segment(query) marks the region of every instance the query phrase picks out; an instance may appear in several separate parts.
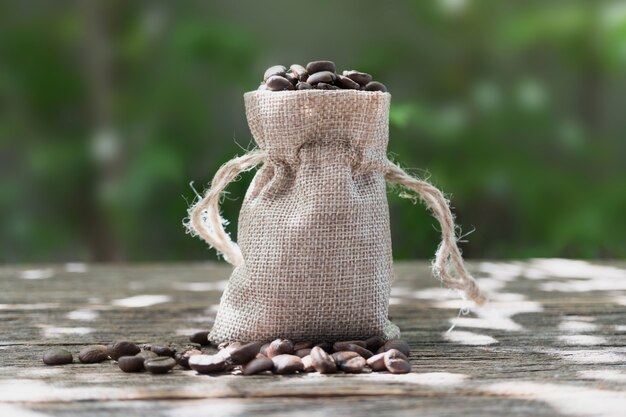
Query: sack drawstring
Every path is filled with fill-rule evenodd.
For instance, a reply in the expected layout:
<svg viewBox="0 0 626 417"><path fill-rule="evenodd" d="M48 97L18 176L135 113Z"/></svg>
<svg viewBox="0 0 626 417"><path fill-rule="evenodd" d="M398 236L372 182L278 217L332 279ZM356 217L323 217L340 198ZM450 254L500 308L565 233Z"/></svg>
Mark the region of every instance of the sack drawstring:
<svg viewBox="0 0 626 417"><path fill-rule="evenodd" d="M221 216L219 205L221 195L229 184L236 179L239 174L252 169L265 160L267 154L261 150L254 150L240 157L234 158L222 165L216 173L211 183L211 187L206 191L206 195L188 209L189 218L186 222L186 226L189 233L200 237L222 254L225 260L235 266L243 266L244 260L240 248L224 230L224 226L228 222Z"/></svg>
<svg viewBox="0 0 626 417"><path fill-rule="evenodd" d="M441 243L438 248L432 267L434 275L440 279L446 286L460 291L468 298L479 304L483 304L487 299L479 288L475 280L465 267L461 253L457 245L457 237L455 231L454 217L451 212L448 201L440 190L425 181L414 178L393 162L387 161L385 168L385 179L390 182L399 184L417 193L419 197L423 200L441 225Z"/></svg>

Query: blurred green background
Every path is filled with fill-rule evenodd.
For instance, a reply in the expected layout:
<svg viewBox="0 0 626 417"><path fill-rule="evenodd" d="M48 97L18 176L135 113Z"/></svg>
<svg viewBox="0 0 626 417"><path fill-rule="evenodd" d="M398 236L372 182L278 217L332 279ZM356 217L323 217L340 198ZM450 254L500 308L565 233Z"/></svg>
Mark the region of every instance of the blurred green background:
<svg viewBox="0 0 626 417"><path fill-rule="evenodd" d="M416 174L429 179L451 196L462 232L471 232L462 247L466 257L495 258L554 257L615 258L626 254L626 3L597 1L332 1L299 2L289 1L39 1L0 1L0 262L192 260L216 258L203 242L185 234L181 223L194 194L188 183L192 180L201 192L221 164L252 145L244 114L242 93L257 87L266 66L332 59L339 68L367 71L386 84L392 94L390 154ZM431 258L438 243L438 226L425 209L389 193L394 251L396 258ZM230 186L223 208L234 237L238 210L252 174Z"/></svg>

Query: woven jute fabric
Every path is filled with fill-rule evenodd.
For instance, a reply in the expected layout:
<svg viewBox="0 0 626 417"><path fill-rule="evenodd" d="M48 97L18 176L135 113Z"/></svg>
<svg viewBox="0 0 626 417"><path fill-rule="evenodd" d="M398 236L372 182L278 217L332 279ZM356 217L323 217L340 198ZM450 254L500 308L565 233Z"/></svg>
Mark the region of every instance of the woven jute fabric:
<svg viewBox="0 0 626 417"><path fill-rule="evenodd" d="M188 232L201 237L218 250L235 268L222 296L214 325L208 337L212 343L272 340L278 338L315 342L360 339L378 335L386 340L400 338L400 329L388 319L388 304L393 275L388 203L386 197L386 181L403 187L410 192L400 196L423 201L441 225L441 242L433 262L433 273L446 285L479 304L487 299L465 267L457 242L457 231L448 201L441 191L426 181L415 178L386 158L390 94L381 92L307 90L278 92L258 91L244 94L247 121L259 148L228 162L218 170L207 193L189 209ZM257 172L245 196L239 216L238 244L232 241L222 226L227 222L220 216L219 201L225 187L241 173L262 163L263 167Z"/></svg>

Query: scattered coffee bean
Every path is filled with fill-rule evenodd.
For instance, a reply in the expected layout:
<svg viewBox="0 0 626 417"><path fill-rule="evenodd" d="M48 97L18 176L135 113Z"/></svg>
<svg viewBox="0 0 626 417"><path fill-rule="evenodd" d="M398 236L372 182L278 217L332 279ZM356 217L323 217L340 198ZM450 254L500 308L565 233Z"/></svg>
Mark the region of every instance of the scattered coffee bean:
<svg viewBox="0 0 626 417"><path fill-rule="evenodd" d="M336 372L337 369L336 364L332 356L330 355L319 346L315 346L310 350L311 363L312 367L318 372L322 374L328 374Z"/></svg>
<svg viewBox="0 0 626 417"><path fill-rule="evenodd" d="M263 346L263 342L252 342L241 346L237 348L230 352L230 358L232 363L242 365L246 364L254 359L256 355L260 352L261 347Z"/></svg>
<svg viewBox="0 0 626 417"><path fill-rule="evenodd" d="M334 73L336 72L336 66L334 62L330 61L312 61L307 64L306 69L310 77L312 74L321 72L322 71L326 71Z"/></svg>
<svg viewBox="0 0 626 417"><path fill-rule="evenodd" d="M299 349L295 351L295 355L301 357L301 358L306 356L310 354L311 350L311 348L308 348L304 349Z"/></svg>
<svg viewBox="0 0 626 417"><path fill-rule="evenodd" d="M369 74L351 70L348 71L343 71L343 75L359 84L360 86L364 86L368 84L368 83L372 81L372 76Z"/></svg>
<svg viewBox="0 0 626 417"><path fill-rule="evenodd" d="M359 345L350 343L343 348L343 350L348 351L353 351L357 353L364 358L367 359L374 355L373 354L373 353L367 349Z"/></svg>
<svg viewBox="0 0 626 417"><path fill-rule="evenodd" d="M161 345L152 345L150 349L153 352L160 356L174 357L177 349L173 349L167 346Z"/></svg>
<svg viewBox="0 0 626 417"><path fill-rule="evenodd" d="M321 348L328 353L332 353L334 351L333 348L333 344L329 342L322 342L315 345Z"/></svg>
<svg viewBox="0 0 626 417"><path fill-rule="evenodd" d="M107 346L101 345L92 345L84 348L80 351L78 357L80 362L85 364L92 363L99 363L109 359L108 350Z"/></svg>
<svg viewBox="0 0 626 417"><path fill-rule="evenodd" d="M72 353L64 349L52 349L45 352L44 353L42 358L43 362L47 365L59 365L68 364L73 362L73 357Z"/></svg>
<svg viewBox="0 0 626 417"><path fill-rule="evenodd" d="M406 359L406 357L403 353L396 349L391 349L386 351L384 355L384 362L385 366L390 373L396 374L400 374L409 373L411 369L411 365Z"/></svg>
<svg viewBox="0 0 626 417"><path fill-rule="evenodd" d="M365 340L366 346L367 349L372 352L376 352L385 342L383 338L379 336L374 336Z"/></svg>
<svg viewBox="0 0 626 417"><path fill-rule="evenodd" d="M311 355L309 355L304 357L303 356L302 360L304 367L304 372L311 372L315 371L315 368L313 366L313 360Z"/></svg>
<svg viewBox="0 0 626 417"><path fill-rule="evenodd" d="M304 82L308 80L307 79L309 75L306 69L302 66L297 64L294 64L290 66L290 70L295 77L300 81Z"/></svg>
<svg viewBox="0 0 626 417"><path fill-rule="evenodd" d="M279 91L291 89L295 88L287 79L281 76L274 75L267 79L266 84L267 88L273 91Z"/></svg>
<svg viewBox="0 0 626 417"><path fill-rule="evenodd" d="M254 359L249 362L243 366L242 371L243 375L251 375L256 374L267 371L272 371L274 367L274 361L264 356L262 356Z"/></svg>
<svg viewBox="0 0 626 417"><path fill-rule="evenodd" d="M316 85L320 83L327 83L329 84L335 81L335 74L329 71L322 71L310 75L307 81L307 83L312 85Z"/></svg>
<svg viewBox="0 0 626 417"><path fill-rule="evenodd" d="M366 348L366 343L365 341L357 340L353 340L351 341L345 341L335 342L332 346L334 352L342 351L346 350L345 347L351 344L360 346L364 348Z"/></svg>
<svg viewBox="0 0 626 417"><path fill-rule="evenodd" d="M168 372L176 366L176 361L171 357L158 357L156 358L146 359L144 362L144 368L148 371L153 374L163 374Z"/></svg>
<svg viewBox="0 0 626 417"><path fill-rule="evenodd" d="M148 350L144 350L136 354L135 356L138 357L142 358L142 360L158 357L160 355L158 355L154 352Z"/></svg>
<svg viewBox="0 0 626 417"><path fill-rule="evenodd" d="M338 367L343 371L347 373L361 373L366 365L366 361L362 356L357 356L342 362Z"/></svg>
<svg viewBox="0 0 626 417"><path fill-rule="evenodd" d="M336 82L337 86L338 86L344 89L359 89L360 85L356 82L346 76L338 75L337 78Z"/></svg>
<svg viewBox="0 0 626 417"><path fill-rule="evenodd" d="M264 81L267 81L270 77L275 76L284 77L286 73L287 70L284 66L280 65L276 65L267 69L264 74Z"/></svg>
<svg viewBox="0 0 626 417"><path fill-rule="evenodd" d="M196 355L189 357L188 364L190 368L201 374L221 372L225 370L227 363L225 359L221 356L216 354L212 355L200 354L202 355Z"/></svg>
<svg viewBox="0 0 626 417"><path fill-rule="evenodd" d="M273 371L277 374L291 374L300 371L304 371L304 365L300 357L294 355L288 354L280 354L271 358L274 365Z"/></svg>
<svg viewBox="0 0 626 417"><path fill-rule="evenodd" d="M387 352L383 352L374 355L366 360L367 365L375 372L386 371L387 369L384 362L384 357L386 353Z"/></svg>
<svg viewBox="0 0 626 417"><path fill-rule="evenodd" d="M366 91L374 91L387 92L387 89L385 85L379 82L375 81L370 81L363 89Z"/></svg>
<svg viewBox="0 0 626 417"><path fill-rule="evenodd" d="M267 357L272 358L278 355L285 354L292 354L294 346L290 340L284 339L276 339L270 343L270 345L267 350Z"/></svg>
<svg viewBox="0 0 626 417"><path fill-rule="evenodd" d="M313 346L313 342L309 341L305 341L307 342L303 342L295 343L294 346L294 351L299 351L297 350L312 348Z"/></svg>
<svg viewBox="0 0 626 417"><path fill-rule="evenodd" d="M113 360L117 360L120 356L133 356L140 352L140 348L134 343L127 341L118 341L108 346L108 354Z"/></svg>
<svg viewBox="0 0 626 417"><path fill-rule="evenodd" d="M133 372L139 372L144 370L144 359L139 356L123 356L118 358L117 363L118 361L118 367L124 372L130 373Z"/></svg>
<svg viewBox="0 0 626 417"><path fill-rule="evenodd" d="M181 367L189 369L189 365L188 362L190 357L193 356L202 354L201 350L195 349L189 349L182 352L175 353L175 357L174 357L176 361Z"/></svg>
<svg viewBox="0 0 626 417"><path fill-rule="evenodd" d="M332 354L331 356L337 365L338 366L350 359L355 358L353 357L361 356L357 353L352 351L340 351Z"/></svg>
<svg viewBox="0 0 626 417"><path fill-rule="evenodd" d="M208 340L208 336L209 332L207 331L201 331L195 333L189 337L190 342L199 344L203 346L209 345L210 343Z"/></svg>
<svg viewBox="0 0 626 417"><path fill-rule="evenodd" d="M410 346L404 340L396 339L387 341L376 353L385 352L391 349L396 349L403 353L407 358L410 354Z"/></svg>
<svg viewBox="0 0 626 417"><path fill-rule="evenodd" d="M262 346L260 350L260 353L264 355L264 356L268 356L268 352L267 354L270 344L271 343L266 343L263 345Z"/></svg>

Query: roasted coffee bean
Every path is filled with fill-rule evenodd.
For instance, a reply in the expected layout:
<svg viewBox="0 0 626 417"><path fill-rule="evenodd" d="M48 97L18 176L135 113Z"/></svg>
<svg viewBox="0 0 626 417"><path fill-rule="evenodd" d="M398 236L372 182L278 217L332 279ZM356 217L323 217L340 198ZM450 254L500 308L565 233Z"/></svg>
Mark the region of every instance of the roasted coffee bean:
<svg viewBox="0 0 626 417"><path fill-rule="evenodd" d="M118 367L124 372L130 373L133 372L139 372L144 370L144 359L139 356L123 356L118 358L117 363L118 361Z"/></svg>
<svg viewBox="0 0 626 417"><path fill-rule="evenodd" d="M274 75L266 80L266 85L269 90L275 91L279 91L291 89L295 88L287 79L281 76Z"/></svg>
<svg viewBox="0 0 626 417"><path fill-rule="evenodd" d="M236 364L243 365L253 360L257 354L262 346L264 342L252 342L241 346L237 348L230 352L230 358L232 363Z"/></svg>
<svg viewBox="0 0 626 417"><path fill-rule="evenodd" d="M153 374L163 374L168 372L176 366L176 362L173 358L169 357L159 357L155 358L147 359L144 362L144 368L148 371Z"/></svg>
<svg viewBox="0 0 626 417"><path fill-rule="evenodd" d="M361 356L357 356L342 362L338 367L343 371L347 373L361 373L366 364L366 360Z"/></svg>
<svg viewBox="0 0 626 417"><path fill-rule="evenodd" d="M267 371L272 371L274 367L274 362L270 359L264 356L255 358L242 367L242 373L245 375L251 375L256 374Z"/></svg>
<svg viewBox="0 0 626 417"><path fill-rule="evenodd" d="M215 373L224 371L226 367L227 363L225 359L221 356L217 354L211 355L202 354L189 357L188 363L189 367L199 373Z"/></svg>
<svg viewBox="0 0 626 417"><path fill-rule="evenodd" d="M358 353L351 351L340 351L332 354L331 356L335 362L337 366L341 365L344 362L355 357L360 356Z"/></svg>
<svg viewBox="0 0 626 417"><path fill-rule="evenodd" d="M90 363L99 363L109 359L109 356L107 352L108 348L104 345L92 345L84 348L80 351L78 357L80 362L85 364Z"/></svg>
<svg viewBox="0 0 626 417"><path fill-rule="evenodd" d="M262 83L262 85L261 83L257 89L260 90L265 90L270 91L270 90L267 86L266 84Z"/></svg>
<svg viewBox="0 0 626 417"><path fill-rule="evenodd" d="M301 358L310 354L311 350L310 348L305 348L307 349L301 349L295 350L295 355L301 357Z"/></svg>
<svg viewBox="0 0 626 417"><path fill-rule="evenodd" d="M271 358L274 365L273 372L277 374L291 374L300 371L304 371L304 365L300 357L294 355L288 354L280 354Z"/></svg>
<svg viewBox="0 0 626 417"><path fill-rule="evenodd" d="M325 90L339 90L340 88L331 84L321 82L316 85L317 90L318 89Z"/></svg>
<svg viewBox="0 0 626 417"><path fill-rule="evenodd" d="M209 332L207 331L201 331L195 333L189 337L190 342L200 344L201 346L205 346L211 344L208 340L208 336Z"/></svg>
<svg viewBox="0 0 626 417"><path fill-rule="evenodd" d="M365 341L357 340L352 340L350 341L343 341L335 342L332 346L334 352L342 351L346 350L345 347L351 344L360 346L364 348L366 348L366 343Z"/></svg>
<svg viewBox="0 0 626 417"><path fill-rule="evenodd" d="M307 342L299 342L294 344L294 351L297 351L303 349L309 349L313 347L313 342L309 341L305 341Z"/></svg>
<svg viewBox="0 0 626 417"><path fill-rule="evenodd" d="M216 354L217 355L228 361L230 360L230 354L234 351L238 349L242 346L242 343L238 342L234 342L230 343L225 347L218 351Z"/></svg>
<svg viewBox="0 0 626 417"><path fill-rule="evenodd" d="M310 354L307 356L303 357L302 360L304 368L304 372L311 372L315 371L315 368L313 366L313 360Z"/></svg>
<svg viewBox="0 0 626 417"><path fill-rule="evenodd" d="M333 72L327 71L321 71L310 75L307 81L307 83L312 85L316 85L319 83L326 83L331 84L333 83L335 79L335 75Z"/></svg>
<svg viewBox="0 0 626 417"><path fill-rule="evenodd" d="M374 91L387 92L387 89L385 85L379 82L376 81L372 81L363 87L363 90L368 91Z"/></svg>
<svg viewBox="0 0 626 417"><path fill-rule="evenodd" d="M310 355L312 363L313 368L317 371L322 374L328 374L336 372L337 368L336 364L332 356L327 353L321 347L317 346L311 349L311 353Z"/></svg>
<svg viewBox="0 0 626 417"><path fill-rule="evenodd" d="M299 90L304 90L313 89L313 86L306 82L298 82L296 85L296 89Z"/></svg>
<svg viewBox="0 0 626 417"><path fill-rule="evenodd" d="M153 352L160 356L174 357L177 349L173 349L167 346L161 345L152 345L150 349Z"/></svg>
<svg viewBox="0 0 626 417"><path fill-rule="evenodd" d="M402 374L411 372L411 367L410 363L406 359L406 357L403 353L396 349L390 349L384 353L384 362L385 366L390 373L397 374Z"/></svg>
<svg viewBox="0 0 626 417"><path fill-rule="evenodd" d="M217 346L218 350L221 350L227 347L231 342L225 341L223 342L222 342Z"/></svg>
<svg viewBox="0 0 626 417"><path fill-rule="evenodd" d="M403 353L407 358L410 354L410 346L404 341L400 339L388 340L380 349L379 349L377 353L385 352L391 349L396 349Z"/></svg>
<svg viewBox="0 0 626 417"><path fill-rule="evenodd" d="M287 70L285 66L280 65L276 65L267 69L264 74L264 81L267 81L270 77L274 76L278 76L283 77L285 76Z"/></svg>
<svg viewBox="0 0 626 417"><path fill-rule="evenodd" d="M373 336L365 340L366 346L367 349L372 352L376 352L385 342L382 337L378 336Z"/></svg>
<svg viewBox="0 0 626 417"><path fill-rule="evenodd" d="M306 70L310 78L312 74L317 73L324 71L327 71L332 73L336 73L336 66L334 62L330 61L312 61L307 64Z"/></svg>
<svg viewBox="0 0 626 417"><path fill-rule="evenodd" d="M297 77L298 76L293 75L293 73L289 72L287 72L284 77L293 85L295 86L299 81Z"/></svg>
<svg viewBox="0 0 626 417"><path fill-rule="evenodd" d="M72 353L64 349L52 349L45 352L44 353L42 358L43 362L47 365L59 365L68 364L73 362L73 357Z"/></svg>
<svg viewBox="0 0 626 417"><path fill-rule="evenodd" d="M346 76L338 75L336 81L336 85L342 88L347 89L359 89L360 85L356 82Z"/></svg>
<svg viewBox="0 0 626 417"><path fill-rule="evenodd" d="M374 355L366 360L367 365L375 372L386 371L387 369L384 362L384 357L386 353L387 352L383 352Z"/></svg>
<svg viewBox="0 0 626 417"><path fill-rule="evenodd" d="M368 83L372 81L372 76L369 74L351 70L348 71L343 71L343 75L359 84L360 86L364 86L368 84Z"/></svg>
<svg viewBox="0 0 626 417"><path fill-rule="evenodd" d="M185 368L189 368L189 366L188 362L190 357L193 356L202 354L201 350L195 349L189 349L182 352L181 352L176 353L174 357L176 361L180 366Z"/></svg>
<svg viewBox="0 0 626 417"><path fill-rule="evenodd" d="M118 341L108 346L108 354L112 359L116 360L122 356L133 356L140 352L140 348L134 343L127 341Z"/></svg>
<svg viewBox="0 0 626 417"><path fill-rule="evenodd" d="M270 359L278 355L285 354L293 354L293 350L294 346L290 340L284 339L276 339L270 343L270 345L267 350L267 355Z"/></svg>
<svg viewBox="0 0 626 417"><path fill-rule="evenodd" d="M329 342L321 342L315 345L318 346L328 353L332 353L334 351L333 348L333 344Z"/></svg>
<svg viewBox="0 0 626 417"><path fill-rule="evenodd" d="M373 354L373 353L367 349L362 347L362 346L354 344L349 344L342 348L346 351L353 351L357 353L364 358L367 359L374 355Z"/></svg>
<svg viewBox="0 0 626 417"><path fill-rule="evenodd" d="M154 352L148 350L144 350L134 356L142 358L142 360L158 357L160 355L158 355Z"/></svg>
<svg viewBox="0 0 626 417"><path fill-rule="evenodd" d="M308 73L304 67L298 64L294 64L290 66L290 70L292 73L298 80L303 82L307 80L309 74Z"/></svg>
<svg viewBox="0 0 626 417"><path fill-rule="evenodd" d="M270 344L271 343L266 343L263 345L262 346L260 350L260 353L264 355L264 356L268 356L268 351Z"/></svg>

